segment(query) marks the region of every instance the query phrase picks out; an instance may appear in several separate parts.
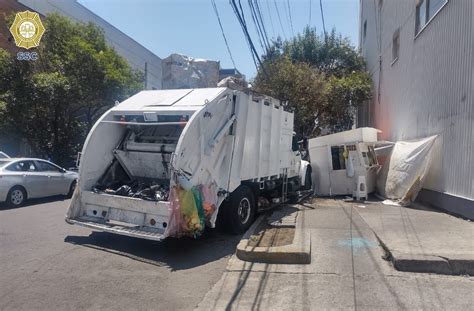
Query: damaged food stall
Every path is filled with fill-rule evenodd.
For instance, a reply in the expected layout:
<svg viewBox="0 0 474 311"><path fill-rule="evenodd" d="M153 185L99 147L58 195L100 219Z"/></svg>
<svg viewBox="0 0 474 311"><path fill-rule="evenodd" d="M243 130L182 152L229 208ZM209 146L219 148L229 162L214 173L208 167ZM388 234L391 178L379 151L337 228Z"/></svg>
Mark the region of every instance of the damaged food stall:
<svg viewBox="0 0 474 311"><path fill-rule="evenodd" d="M363 181L365 185L364 190L366 194L373 192L375 187L377 172L380 166L378 163L374 148L377 143L377 135L381 131L374 128L358 128L351 130L310 139L309 140L309 153L313 170L313 184L316 195L324 196L345 195L354 195L358 185L359 181Z"/></svg>

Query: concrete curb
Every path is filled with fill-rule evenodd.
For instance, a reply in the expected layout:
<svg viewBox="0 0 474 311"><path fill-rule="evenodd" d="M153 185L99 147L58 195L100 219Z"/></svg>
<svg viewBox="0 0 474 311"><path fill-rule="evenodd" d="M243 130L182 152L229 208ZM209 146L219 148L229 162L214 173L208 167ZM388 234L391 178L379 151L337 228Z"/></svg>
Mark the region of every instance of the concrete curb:
<svg viewBox="0 0 474 311"><path fill-rule="evenodd" d="M389 248L377 234L374 230L372 230L382 248L383 248L386 254L385 259L391 262L396 270L404 272L427 273L431 273L447 275L467 275L474 276L474 259L472 255L456 255L455 257L449 258L437 255L419 254L409 254L396 252L389 249Z"/></svg>
<svg viewBox="0 0 474 311"><path fill-rule="evenodd" d="M461 257L465 256L459 256L460 258L450 258L433 255L407 254L392 252L392 262L395 268L400 271L427 273L434 273L448 275L474 275L474 260Z"/></svg>
<svg viewBox="0 0 474 311"><path fill-rule="evenodd" d="M297 221L295 229L295 235L292 244L283 246L273 247L256 247L248 246L249 239L260 223L267 218L262 214L247 231L242 238L237 247L236 255L239 259L247 261L264 263L281 264L309 264L311 261L311 243L309 230L304 229L302 225L302 221L301 217L297 217Z"/></svg>

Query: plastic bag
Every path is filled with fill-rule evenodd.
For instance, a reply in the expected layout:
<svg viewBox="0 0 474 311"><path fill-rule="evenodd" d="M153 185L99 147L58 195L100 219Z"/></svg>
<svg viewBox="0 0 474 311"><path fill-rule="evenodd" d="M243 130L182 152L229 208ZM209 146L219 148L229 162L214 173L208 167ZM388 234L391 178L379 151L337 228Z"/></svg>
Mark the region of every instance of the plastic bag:
<svg viewBox="0 0 474 311"><path fill-rule="evenodd" d="M207 186L202 185L200 189L203 197L203 208L206 220L211 221L212 216L217 209L218 198L216 189L217 187L215 183L212 183Z"/></svg>

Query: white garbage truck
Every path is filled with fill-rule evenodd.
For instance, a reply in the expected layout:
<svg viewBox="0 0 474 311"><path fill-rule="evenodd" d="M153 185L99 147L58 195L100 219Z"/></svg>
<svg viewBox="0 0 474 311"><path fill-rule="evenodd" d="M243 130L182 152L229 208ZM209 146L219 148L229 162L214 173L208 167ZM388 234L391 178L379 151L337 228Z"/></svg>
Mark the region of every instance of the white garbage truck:
<svg viewBox="0 0 474 311"><path fill-rule="evenodd" d="M212 88L142 91L110 109L93 126L85 142L81 156L79 181L66 216L66 222L101 231L153 240L161 240L169 236L199 235L205 227L215 227L216 222L234 233L243 233L253 223L256 213L294 198L299 191L311 189L311 168L308 161L303 161L293 133L293 113L288 112L279 100L247 90L237 90L225 87Z"/></svg>

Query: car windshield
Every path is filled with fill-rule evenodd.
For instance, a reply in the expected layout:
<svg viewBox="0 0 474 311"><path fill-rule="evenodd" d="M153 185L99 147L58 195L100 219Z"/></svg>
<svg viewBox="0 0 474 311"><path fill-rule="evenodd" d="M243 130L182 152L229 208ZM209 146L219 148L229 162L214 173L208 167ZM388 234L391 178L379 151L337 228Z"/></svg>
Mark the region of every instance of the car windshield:
<svg viewBox="0 0 474 311"><path fill-rule="evenodd" d="M0 159L0 168L4 167L5 166L11 162L11 160L9 159Z"/></svg>

